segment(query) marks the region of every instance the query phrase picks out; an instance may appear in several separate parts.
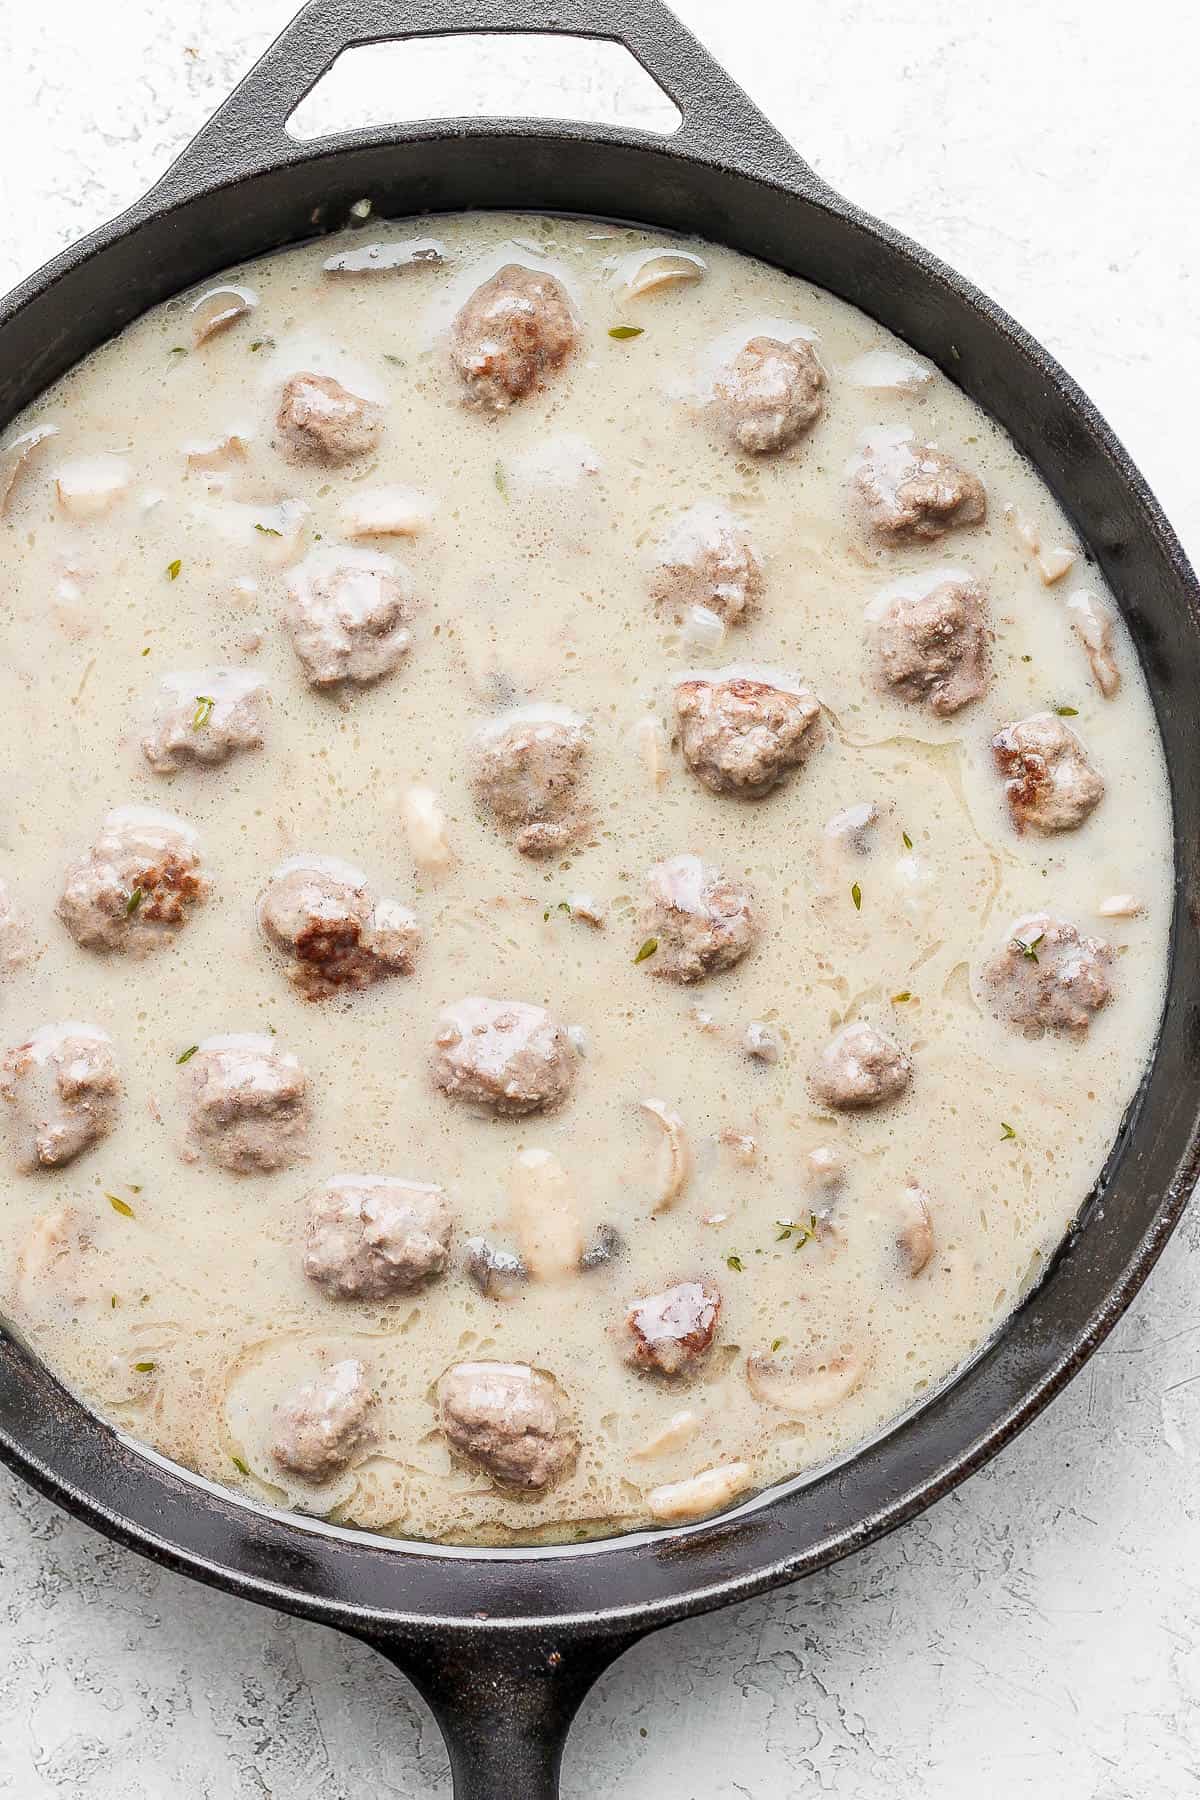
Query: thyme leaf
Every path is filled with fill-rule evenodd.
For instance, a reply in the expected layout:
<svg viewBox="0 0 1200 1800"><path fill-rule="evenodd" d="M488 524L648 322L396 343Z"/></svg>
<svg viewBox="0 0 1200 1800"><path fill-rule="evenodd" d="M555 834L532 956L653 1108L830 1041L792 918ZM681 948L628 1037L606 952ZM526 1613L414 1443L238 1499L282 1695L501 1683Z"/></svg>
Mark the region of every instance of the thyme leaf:
<svg viewBox="0 0 1200 1800"><path fill-rule="evenodd" d="M132 891L127 898L125 906L125 916L131 919L137 912L145 897L145 891L142 886L138 885Z"/></svg>
<svg viewBox="0 0 1200 1800"><path fill-rule="evenodd" d="M174 558L167 566L167 571L168 577L172 582L177 579L181 571L182 563L180 558Z"/></svg>
<svg viewBox="0 0 1200 1800"><path fill-rule="evenodd" d="M195 1055L199 1048L199 1044L192 1044L183 1051L176 1059L177 1065L182 1065L186 1063Z"/></svg>
<svg viewBox="0 0 1200 1800"><path fill-rule="evenodd" d="M640 327L624 325L619 325L609 329L608 334L610 338L620 341L627 341L643 334L644 328Z"/></svg>
<svg viewBox="0 0 1200 1800"><path fill-rule="evenodd" d="M196 695L197 704L192 723L192 730L197 731L208 724L216 702L213 697L204 695Z"/></svg>
<svg viewBox="0 0 1200 1800"><path fill-rule="evenodd" d="M851 897L856 911L861 911L862 901L861 886L856 882L852 885L851 892Z"/></svg>
<svg viewBox="0 0 1200 1800"><path fill-rule="evenodd" d="M132 1207L124 1200L118 1196L107 1192L105 1196L114 1210L124 1217L132 1218L136 1216Z"/></svg>
<svg viewBox="0 0 1200 1800"><path fill-rule="evenodd" d="M635 965L640 964L655 954L658 948L658 940L652 937L647 939L641 946L633 960Z"/></svg>

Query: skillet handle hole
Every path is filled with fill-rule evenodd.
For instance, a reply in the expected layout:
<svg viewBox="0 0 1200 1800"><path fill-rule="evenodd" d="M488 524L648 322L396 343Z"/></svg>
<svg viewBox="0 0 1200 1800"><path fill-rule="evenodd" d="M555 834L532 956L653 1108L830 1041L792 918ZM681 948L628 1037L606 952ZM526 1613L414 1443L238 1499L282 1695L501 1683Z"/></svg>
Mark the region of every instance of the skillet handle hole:
<svg viewBox="0 0 1200 1800"><path fill-rule="evenodd" d="M408 121L463 117L551 119L634 128L669 137L682 125L682 114L632 54L617 42L559 34L467 34L355 46L343 51L288 118L285 130L293 140L308 142L348 130Z"/></svg>

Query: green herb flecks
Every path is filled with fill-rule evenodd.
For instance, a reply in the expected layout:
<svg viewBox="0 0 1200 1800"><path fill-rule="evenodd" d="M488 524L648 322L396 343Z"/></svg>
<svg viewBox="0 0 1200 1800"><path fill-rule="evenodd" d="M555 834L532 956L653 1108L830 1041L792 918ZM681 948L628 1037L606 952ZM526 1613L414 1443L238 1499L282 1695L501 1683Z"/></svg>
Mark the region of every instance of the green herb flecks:
<svg viewBox="0 0 1200 1800"><path fill-rule="evenodd" d="M744 1272L744 1265L742 1259L738 1255L731 1253L725 1259L727 1266L732 1270L736 1272Z"/></svg>
<svg viewBox="0 0 1200 1800"><path fill-rule="evenodd" d="M786 1340L782 1337L777 1337L772 1342L770 1348L772 1354L776 1353L782 1346Z"/></svg>
<svg viewBox="0 0 1200 1800"><path fill-rule="evenodd" d="M644 328L626 325L618 325L609 329L608 334L612 339L619 341L626 341L637 337L643 334Z"/></svg>
<svg viewBox="0 0 1200 1800"><path fill-rule="evenodd" d="M856 911L861 911L862 901L862 894L860 885L857 882L852 885L851 892L851 897Z"/></svg>
<svg viewBox="0 0 1200 1800"><path fill-rule="evenodd" d="M167 573L169 580L174 581L178 578L182 567L182 562L180 558L174 558L167 566Z"/></svg>
<svg viewBox="0 0 1200 1800"><path fill-rule="evenodd" d="M502 461L497 461L494 466L493 478L496 489L503 501L507 504L508 498L507 481Z"/></svg>
<svg viewBox="0 0 1200 1800"><path fill-rule="evenodd" d="M196 695L196 708L192 723L192 730L198 731L208 724L213 710L216 703L214 697L202 695Z"/></svg>
<svg viewBox="0 0 1200 1800"><path fill-rule="evenodd" d="M1014 1140L1017 1135L1014 1129L1009 1123L1001 1121L1001 1141Z"/></svg>
<svg viewBox="0 0 1200 1800"><path fill-rule="evenodd" d="M115 1211L124 1217L132 1218L136 1216L133 1209L127 1201L112 1193L106 1193L105 1197Z"/></svg>
<svg viewBox="0 0 1200 1800"><path fill-rule="evenodd" d="M1055 707L1056 714L1061 717L1069 718L1078 716L1078 709L1068 705Z"/></svg>
<svg viewBox="0 0 1200 1800"><path fill-rule="evenodd" d="M282 531L281 530L256 521L254 524L255 531L263 535L274 537L282 537Z"/></svg>
<svg viewBox="0 0 1200 1800"><path fill-rule="evenodd" d="M241 1475L247 1478L251 1477L251 1472L248 1466L242 1458L236 1455L231 1455L231 1462Z"/></svg>
<svg viewBox="0 0 1200 1800"><path fill-rule="evenodd" d="M199 1044L192 1044L183 1051L176 1059L177 1065L182 1065L188 1062L197 1052L199 1048Z"/></svg>
<svg viewBox="0 0 1200 1800"><path fill-rule="evenodd" d="M913 847L913 842L907 831L902 831L902 842L905 849L911 851Z"/></svg>
<svg viewBox="0 0 1200 1800"><path fill-rule="evenodd" d="M148 1373L152 1372L156 1369L157 1365L154 1361L138 1361L133 1366L135 1371L139 1373Z"/></svg>
<svg viewBox="0 0 1200 1800"><path fill-rule="evenodd" d="M777 1220L777 1242L791 1241L794 1250L802 1249L815 1238L817 1231L817 1216L810 1212L807 1223L791 1221Z"/></svg>
<svg viewBox="0 0 1200 1800"><path fill-rule="evenodd" d="M658 949L658 939L649 937L641 946L633 960L635 965L639 964L653 956Z"/></svg>
<svg viewBox="0 0 1200 1800"><path fill-rule="evenodd" d="M903 1004L912 1000L913 996L911 990L902 990L890 996L893 1004Z"/></svg>
<svg viewBox="0 0 1200 1800"><path fill-rule="evenodd" d="M275 340L271 337L265 337L260 339L252 341L249 346L250 353L256 353L266 348L275 348Z"/></svg>
<svg viewBox="0 0 1200 1800"><path fill-rule="evenodd" d="M184 356L188 354L186 346L177 346L170 347L169 354L173 356Z"/></svg>
<svg viewBox="0 0 1200 1800"><path fill-rule="evenodd" d="M1038 933L1037 936L1027 942L1016 938L1012 940L1012 948L1019 951L1023 957L1038 963L1037 947L1043 942L1044 933Z"/></svg>
<svg viewBox="0 0 1200 1800"><path fill-rule="evenodd" d="M396 354L388 352L382 352L384 361L401 368L406 366L406 359Z"/></svg>
<svg viewBox="0 0 1200 1800"><path fill-rule="evenodd" d="M133 889L127 898L125 906L125 918L131 918L136 914L142 904L145 897L145 890L139 885Z"/></svg>

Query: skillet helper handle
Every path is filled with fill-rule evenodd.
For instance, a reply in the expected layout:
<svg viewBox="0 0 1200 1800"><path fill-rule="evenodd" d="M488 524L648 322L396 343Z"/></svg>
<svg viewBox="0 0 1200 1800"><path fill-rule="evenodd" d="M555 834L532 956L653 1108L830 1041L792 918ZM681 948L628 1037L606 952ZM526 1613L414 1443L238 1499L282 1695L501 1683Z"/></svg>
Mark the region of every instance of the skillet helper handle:
<svg viewBox="0 0 1200 1800"><path fill-rule="evenodd" d="M223 185L312 156L314 145L297 143L285 131L291 114L343 51L359 45L438 36L507 33L552 34L607 40L622 44L681 111L682 125L670 138L626 128L587 125L589 139L664 143L677 153L720 164L732 159L761 177L819 194L829 192L788 143L661 0L354 0L309 0L165 174L155 191L162 196ZM397 123L371 132L372 139L398 142L428 132L428 123ZM564 127L556 122L529 121L530 134L560 135ZM487 121L463 120L460 130L487 130ZM355 141L356 133L344 133L323 141L333 145Z"/></svg>
<svg viewBox="0 0 1200 1800"><path fill-rule="evenodd" d="M458 1630L447 1636L435 1628L427 1638L360 1635L414 1683L434 1713L449 1754L455 1800L559 1800L559 1772L569 1729L586 1694L611 1663L644 1633L578 1641L556 1640L552 1630L516 1630L482 1625L477 1633Z"/></svg>

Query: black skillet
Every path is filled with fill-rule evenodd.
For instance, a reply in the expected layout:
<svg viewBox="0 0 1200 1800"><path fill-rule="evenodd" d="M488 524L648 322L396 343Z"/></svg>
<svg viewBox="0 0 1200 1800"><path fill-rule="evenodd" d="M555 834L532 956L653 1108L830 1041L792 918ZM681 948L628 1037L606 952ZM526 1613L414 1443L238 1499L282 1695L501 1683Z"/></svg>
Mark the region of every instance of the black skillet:
<svg viewBox="0 0 1200 1800"><path fill-rule="evenodd" d="M1055 491L1120 601L1149 680L1172 774L1177 885L1170 995L1153 1063L1080 1225L1040 1285L971 1367L878 1441L818 1478L777 1488L713 1523L577 1549L463 1553L342 1532L253 1507L151 1456L98 1422L13 1340L0 1339L0 1456L37 1487L109 1536L228 1591L334 1626L371 1643L417 1682L447 1736L458 1800L553 1800L565 1732L589 1685L625 1647L666 1623L794 1581L915 1516L1007 1443L1077 1371L1129 1303L1177 1222L1198 1171L1197 1099L1200 1005L1195 893L1200 834L1196 686L1200 647L1196 581L1169 526L1128 457L1086 398L1036 342L959 277L828 190L658 0L312 0L153 190L125 214L30 277L0 307L0 425L96 346L155 303L232 264L345 223L350 204L368 195L382 217L485 207L589 213L701 234L800 274L860 306L941 368L1004 425ZM561 123L462 120L353 131L306 146L285 135L286 119L340 51L355 43L462 31L569 33L623 42L676 103L684 121L675 136Z"/></svg>

